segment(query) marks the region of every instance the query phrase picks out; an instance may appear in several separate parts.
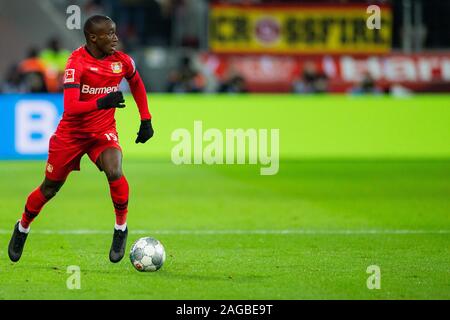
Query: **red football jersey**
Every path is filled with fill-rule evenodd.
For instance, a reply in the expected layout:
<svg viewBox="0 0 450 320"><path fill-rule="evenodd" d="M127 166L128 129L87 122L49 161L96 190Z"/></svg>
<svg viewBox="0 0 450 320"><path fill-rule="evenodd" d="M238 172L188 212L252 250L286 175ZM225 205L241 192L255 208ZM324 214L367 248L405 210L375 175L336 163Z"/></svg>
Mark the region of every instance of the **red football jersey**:
<svg viewBox="0 0 450 320"><path fill-rule="evenodd" d="M94 58L83 46L74 51L69 58L66 66L64 78L64 88L79 88L80 92L80 101L89 101L96 100L112 92L119 90L119 85L124 77L130 79L136 72L136 68L133 60L125 53L118 51L111 55L101 59ZM97 133L111 128L115 128L115 108L110 109L96 110L79 114L68 114L64 112L57 129L57 133Z"/></svg>

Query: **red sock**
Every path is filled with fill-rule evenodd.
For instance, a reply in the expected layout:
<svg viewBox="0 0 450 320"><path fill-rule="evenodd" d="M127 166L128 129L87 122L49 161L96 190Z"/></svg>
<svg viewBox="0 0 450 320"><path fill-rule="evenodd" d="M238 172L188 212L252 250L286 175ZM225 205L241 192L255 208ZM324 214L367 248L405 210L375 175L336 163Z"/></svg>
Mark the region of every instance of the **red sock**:
<svg viewBox="0 0 450 320"><path fill-rule="evenodd" d="M115 208L116 222L117 225L122 225L126 223L128 208L127 210L128 202L129 190L129 186L125 176L123 176L116 180L109 182L110 188L110 192L114 207Z"/></svg>
<svg viewBox="0 0 450 320"><path fill-rule="evenodd" d="M44 196L39 187L33 191L29 194L22 217L20 223L23 228L28 228L30 224L34 219L38 215L42 208L48 200Z"/></svg>

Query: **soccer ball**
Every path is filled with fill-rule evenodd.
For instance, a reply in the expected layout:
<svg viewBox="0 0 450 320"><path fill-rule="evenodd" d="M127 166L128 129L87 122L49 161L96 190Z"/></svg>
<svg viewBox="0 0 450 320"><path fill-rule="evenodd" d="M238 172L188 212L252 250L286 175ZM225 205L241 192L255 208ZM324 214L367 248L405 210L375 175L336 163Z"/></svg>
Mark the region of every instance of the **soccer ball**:
<svg viewBox="0 0 450 320"><path fill-rule="evenodd" d="M135 241L131 248L130 253L130 258L131 262L136 269L137 270L143 272L143 271L150 272L156 271L161 268L165 260L166 256L164 248L161 242L151 237L145 237L139 239Z"/></svg>

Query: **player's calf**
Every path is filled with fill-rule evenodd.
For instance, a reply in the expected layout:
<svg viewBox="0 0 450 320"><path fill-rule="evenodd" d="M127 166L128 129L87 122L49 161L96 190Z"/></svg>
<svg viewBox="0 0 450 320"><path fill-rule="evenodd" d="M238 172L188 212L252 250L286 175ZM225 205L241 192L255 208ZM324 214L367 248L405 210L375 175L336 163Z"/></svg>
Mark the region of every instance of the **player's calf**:
<svg viewBox="0 0 450 320"><path fill-rule="evenodd" d="M126 223L128 208L127 210L128 205L129 187L126 178L122 175L119 179L109 182L111 196L113 203L115 211L116 221L114 231L113 241L110 252L110 262L117 262L121 260L125 253L126 241L128 231Z"/></svg>
<svg viewBox="0 0 450 320"><path fill-rule="evenodd" d="M27 199L22 217L20 221L20 226L24 229L28 229L33 220L38 216L43 207L50 199L54 197L64 183L62 180L62 182L52 181L45 178L44 182L37 188L30 193Z"/></svg>
<svg viewBox="0 0 450 320"><path fill-rule="evenodd" d="M16 223L8 248L8 252L10 259L14 262L18 261L21 257L27 236L30 229L30 225L39 214L43 207L50 199L54 197L64 183L64 181L53 181L45 178L43 183L29 194L24 209L21 220Z"/></svg>

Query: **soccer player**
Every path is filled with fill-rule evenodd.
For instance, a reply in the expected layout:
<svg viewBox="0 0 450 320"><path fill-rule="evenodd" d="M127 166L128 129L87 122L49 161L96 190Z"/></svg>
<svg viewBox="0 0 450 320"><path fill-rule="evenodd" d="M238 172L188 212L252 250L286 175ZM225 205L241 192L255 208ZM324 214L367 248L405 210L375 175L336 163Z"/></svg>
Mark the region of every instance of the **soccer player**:
<svg viewBox="0 0 450 320"><path fill-rule="evenodd" d="M43 183L28 196L21 219L16 223L9 245L8 252L10 259L15 262L20 259L30 228L31 222L36 218L43 207L60 189L71 171L80 169L80 160L85 153L106 176L109 183L110 193L115 210L115 224L113 238L109 256L111 262L118 262L124 257L128 230L126 222L129 191L129 186L122 170L122 154L118 139L114 115L115 109L125 107L122 92L118 91L121 79L126 78L139 110L141 123L135 143L144 143L153 136L151 117L148 107L145 87L132 59L124 53L116 50L118 43L115 23L107 16L96 15L89 18L84 25L86 44L73 52L67 62L64 78L64 112L61 120L49 143L49 153Z"/></svg>

